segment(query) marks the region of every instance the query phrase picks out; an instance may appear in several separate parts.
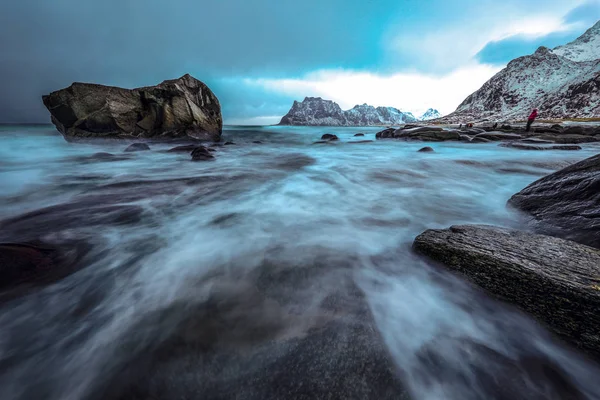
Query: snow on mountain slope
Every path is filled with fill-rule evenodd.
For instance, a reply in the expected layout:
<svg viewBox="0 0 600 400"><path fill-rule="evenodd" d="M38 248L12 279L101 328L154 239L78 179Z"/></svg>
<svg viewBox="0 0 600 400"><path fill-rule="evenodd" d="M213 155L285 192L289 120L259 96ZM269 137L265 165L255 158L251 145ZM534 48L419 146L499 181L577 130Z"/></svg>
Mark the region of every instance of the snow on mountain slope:
<svg viewBox="0 0 600 400"><path fill-rule="evenodd" d="M539 108L540 118L577 118L600 117L599 79L600 67L600 21L575 41L552 50L541 47L532 55L517 58L509 63L507 67L494 76L477 91L470 95L460 104L455 112L439 120L449 122L464 122L487 119L492 120L522 120L528 116L532 108Z"/></svg>
<svg viewBox="0 0 600 400"><path fill-rule="evenodd" d="M417 121L411 113L404 113L397 109L392 107L375 107L365 104L356 106L350 110L344 111L340 108L338 104L330 100L325 100L319 97L306 97L302 102L294 101L291 109L281 120L280 125L300 125L323 126L360 126L383 125L395 125Z"/></svg>
<svg viewBox="0 0 600 400"><path fill-rule="evenodd" d="M430 108L418 118L421 121L425 121L440 118L442 115L437 110Z"/></svg>
<svg viewBox="0 0 600 400"><path fill-rule="evenodd" d="M592 61L600 58L600 20L597 23L576 40L566 45L556 47L553 52L558 55L569 59L578 62Z"/></svg>

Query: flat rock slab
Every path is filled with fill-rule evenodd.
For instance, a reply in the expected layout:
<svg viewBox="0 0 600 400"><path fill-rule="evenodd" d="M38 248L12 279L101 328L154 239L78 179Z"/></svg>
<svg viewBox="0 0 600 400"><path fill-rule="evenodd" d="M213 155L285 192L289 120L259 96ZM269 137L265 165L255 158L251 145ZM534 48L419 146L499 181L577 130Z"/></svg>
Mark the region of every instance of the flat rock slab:
<svg viewBox="0 0 600 400"><path fill-rule="evenodd" d="M545 134L538 137L542 138L540 139L553 141L560 144L568 144L591 143L600 141L600 138L595 136L589 136L577 134L566 134L562 133L557 135L553 135Z"/></svg>
<svg viewBox="0 0 600 400"><path fill-rule="evenodd" d="M600 248L600 154L576 163L536 181L509 199L508 204L532 216L531 221L535 228L542 233L546 233L572 240L591 246Z"/></svg>
<svg viewBox="0 0 600 400"><path fill-rule="evenodd" d="M487 132L481 133L476 135L475 138L483 138L489 140L495 141L508 140L518 140L522 138L522 136L518 134L514 133L509 133L497 131L493 131L491 132Z"/></svg>
<svg viewBox="0 0 600 400"><path fill-rule="evenodd" d="M596 357L600 357L600 263L600 250L558 238L488 226L464 225L441 230L429 230L416 237L413 246L415 251L441 263L451 270L458 272L496 297L513 304L532 315L556 334Z"/></svg>
<svg viewBox="0 0 600 400"><path fill-rule="evenodd" d="M582 148L577 145L552 145L548 146L540 145L535 145L520 143L512 142L507 143L503 143L499 145L502 147L514 148L524 150L561 150L581 150Z"/></svg>

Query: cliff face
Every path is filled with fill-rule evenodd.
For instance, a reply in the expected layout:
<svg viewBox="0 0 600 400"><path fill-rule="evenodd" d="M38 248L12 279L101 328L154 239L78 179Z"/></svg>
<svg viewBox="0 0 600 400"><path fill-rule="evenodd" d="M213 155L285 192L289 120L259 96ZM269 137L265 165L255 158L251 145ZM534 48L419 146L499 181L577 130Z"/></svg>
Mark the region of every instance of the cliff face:
<svg viewBox="0 0 600 400"><path fill-rule="evenodd" d="M325 100L319 97L306 97L302 102L294 101L291 109L281 120L280 125L336 126L361 126L384 125L396 125L418 121L411 113L405 113L393 107L374 107L366 104L358 105L351 109L346 111L342 110L338 104L330 100Z"/></svg>
<svg viewBox="0 0 600 400"><path fill-rule="evenodd" d="M133 89L126 89L93 84L75 83L69 87L42 97L44 104L51 114L52 121L60 132L67 138L124 138L189 137L202 140L220 140L222 129L222 117L219 101L212 91L203 83L188 74L178 79L165 81L156 86Z"/></svg>

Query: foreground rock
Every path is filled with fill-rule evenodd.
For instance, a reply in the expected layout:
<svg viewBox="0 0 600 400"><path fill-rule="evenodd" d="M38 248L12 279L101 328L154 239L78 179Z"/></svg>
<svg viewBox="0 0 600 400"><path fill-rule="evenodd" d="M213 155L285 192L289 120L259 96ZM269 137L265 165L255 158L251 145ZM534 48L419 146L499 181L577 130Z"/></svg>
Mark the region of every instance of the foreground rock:
<svg viewBox="0 0 600 400"><path fill-rule="evenodd" d="M596 356L600 356L600 316L597 311L600 306L600 250L557 238L487 226L454 226L443 230L428 230L416 238L412 247L418 252L461 274L490 293L521 308L535 317L558 335L571 342L581 349Z"/></svg>
<svg viewBox="0 0 600 400"><path fill-rule="evenodd" d="M534 226L543 233L547 233L562 237L595 247L600 248L600 155L596 155L545 177L533 183L512 197L508 204L525 212L533 217Z"/></svg>
<svg viewBox="0 0 600 400"><path fill-rule="evenodd" d="M178 79L165 81L156 86L140 88L132 90L85 83L74 83L69 87L42 97L44 104L50 112L52 120L58 130L67 138L152 138L161 137L176 138L189 137L202 140L220 140L222 129L222 119L219 101L210 89L203 83L188 74Z"/></svg>

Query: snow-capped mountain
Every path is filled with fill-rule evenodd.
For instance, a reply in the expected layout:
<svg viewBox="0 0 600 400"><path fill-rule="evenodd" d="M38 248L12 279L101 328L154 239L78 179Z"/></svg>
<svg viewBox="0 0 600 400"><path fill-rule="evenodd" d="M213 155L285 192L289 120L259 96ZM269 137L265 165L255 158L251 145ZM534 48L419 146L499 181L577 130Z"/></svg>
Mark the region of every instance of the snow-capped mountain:
<svg viewBox="0 0 600 400"><path fill-rule="evenodd" d="M533 108L538 108L540 118L577 118L600 117L600 20L579 38L570 43L551 50L542 46L532 55L517 58L509 63L507 67L494 76L477 91L466 98L459 106L456 111L442 120L449 122L463 122L486 119L495 120L521 120L526 118Z"/></svg>
<svg viewBox="0 0 600 400"><path fill-rule="evenodd" d="M342 110L338 104L330 100L325 100L319 97L306 97L302 102L294 101L290 110L281 120L280 125L299 125L322 126L361 126L384 125L397 125L412 122L418 121L411 113L405 113L393 107L374 107L366 104L358 105L351 109L346 111Z"/></svg>
<svg viewBox="0 0 600 400"><path fill-rule="evenodd" d="M430 108L418 118L421 121L426 121L439 118L443 116L436 109Z"/></svg>

